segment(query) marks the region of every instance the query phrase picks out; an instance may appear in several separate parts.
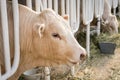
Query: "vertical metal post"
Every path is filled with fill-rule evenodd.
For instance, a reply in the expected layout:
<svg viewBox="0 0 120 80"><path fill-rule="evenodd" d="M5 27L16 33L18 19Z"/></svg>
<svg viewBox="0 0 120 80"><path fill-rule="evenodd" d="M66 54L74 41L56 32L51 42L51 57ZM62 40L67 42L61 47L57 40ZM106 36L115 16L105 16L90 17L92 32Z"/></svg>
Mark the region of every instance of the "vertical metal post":
<svg viewBox="0 0 120 80"><path fill-rule="evenodd" d="M1 77L1 72L3 72L1 71L1 65L0 65L0 77ZM1 0L0 0L0 7L1 7ZM2 12L0 11L0 12ZM1 10L1 9L0 10ZM1 16L1 15L0 15Z"/></svg>
<svg viewBox="0 0 120 80"><path fill-rule="evenodd" d="M5 63L5 66L6 72L10 71L11 67L10 56L10 51L9 42L9 38L8 25L7 11L6 2L6 0L1 0L1 6L0 4L1 12L1 20L2 24L3 38L4 52L4 57L5 61L4 59Z"/></svg>
<svg viewBox="0 0 120 80"><path fill-rule="evenodd" d="M65 15L65 2L64 1L66 0L61 0L61 15Z"/></svg>
<svg viewBox="0 0 120 80"><path fill-rule="evenodd" d="M69 1L71 0L66 0L66 13L68 16L69 17L70 17L70 2ZM68 20L69 25L70 23L70 18Z"/></svg>
<svg viewBox="0 0 120 80"><path fill-rule="evenodd" d="M0 67L0 78L1 76L1 65Z"/></svg>
<svg viewBox="0 0 120 80"><path fill-rule="evenodd" d="M119 7L119 11L118 14L120 18L120 5Z"/></svg>
<svg viewBox="0 0 120 80"><path fill-rule="evenodd" d="M14 59L12 67L12 71L11 74L14 74L17 69L19 65L20 55L20 47L19 42L20 44L19 37L19 11L18 4L18 0L12 0L13 13L14 27L14 47L15 45L14 54Z"/></svg>
<svg viewBox="0 0 120 80"><path fill-rule="evenodd" d="M54 9L57 14L58 12L58 0L54 0Z"/></svg>
<svg viewBox="0 0 120 80"><path fill-rule="evenodd" d="M120 16L120 0L118 1L119 3L119 7L118 5L119 13L118 11L119 18Z"/></svg>
<svg viewBox="0 0 120 80"><path fill-rule="evenodd" d="M116 15L116 8L113 8L113 14Z"/></svg>
<svg viewBox="0 0 120 80"><path fill-rule="evenodd" d="M52 10L52 0L48 0L48 8L51 8Z"/></svg>
<svg viewBox="0 0 120 80"><path fill-rule="evenodd" d="M89 58L90 54L90 23L89 23L86 28L87 28L86 33L86 48L88 55Z"/></svg>
<svg viewBox="0 0 120 80"><path fill-rule="evenodd" d="M32 9L32 0L26 0L26 3L28 7Z"/></svg>
<svg viewBox="0 0 120 80"><path fill-rule="evenodd" d="M76 0L77 7L76 12L76 21L77 23L76 28L77 26L76 32L78 30L80 22L80 0Z"/></svg>
<svg viewBox="0 0 120 80"><path fill-rule="evenodd" d="M97 26L97 35L100 35L100 17L96 18L98 19Z"/></svg>
<svg viewBox="0 0 120 80"><path fill-rule="evenodd" d="M40 2L43 2L43 6L45 10L47 7L47 0L43 0Z"/></svg>
<svg viewBox="0 0 120 80"><path fill-rule="evenodd" d="M15 52L14 57L13 64L11 69L7 70L5 74L1 76L0 80L6 80L7 79L14 74L18 67L19 63L20 54L19 39L19 16L18 5L18 1L16 0L12 0L13 9L13 13L14 19L13 17L14 23L14 41L15 47L14 51L15 49L14 54ZM4 35L6 32L8 35L8 29L7 25L8 25L7 18L7 14L8 13L3 11L5 11L6 11L6 8L7 9L5 5L6 5L6 2L2 3L2 1L7 1L5 0L1 0L1 4L4 4L0 6L2 7L1 8L5 9L2 11L1 12L2 14L0 15L4 17L2 19L2 26L5 26L3 27L3 31ZM5 59L5 61L7 61L9 58L9 62L7 64L7 62L4 63L8 66L6 67L11 67L10 60L10 55L9 57L10 53L8 52L9 54L8 53ZM8 37L4 40L6 45L10 43L7 42L9 42L9 37ZM4 49L7 50L5 51L9 51L8 47ZM4 14L3 16L3 14L2 12L3 12L4 12ZM7 35L2 36L4 37ZM6 55L5 52L4 54ZM6 41L7 39L8 41ZM6 21L3 21L4 20Z"/></svg>
<svg viewBox="0 0 120 80"><path fill-rule="evenodd" d="M70 14L69 11L69 6L70 8L69 3L70 5L69 1L71 0L66 0L66 14L69 15Z"/></svg>
<svg viewBox="0 0 120 80"><path fill-rule="evenodd" d="M45 67L45 80L50 80L50 71L48 67Z"/></svg>
<svg viewBox="0 0 120 80"><path fill-rule="evenodd" d="M72 30L73 33L76 32L78 26L76 24L76 17L77 16L76 12L77 14L76 9L77 11L76 6L76 0L70 0L70 23ZM75 72L75 66L72 66L71 69L71 75L74 76ZM78 6L77 5L77 7L78 7Z"/></svg>
<svg viewBox="0 0 120 80"><path fill-rule="evenodd" d="M71 75L74 76L75 72L75 66L72 66L71 69Z"/></svg>
<svg viewBox="0 0 120 80"><path fill-rule="evenodd" d="M70 0L70 20L71 26L73 33L76 32L77 27L76 24L76 0Z"/></svg>
<svg viewBox="0 0 120 80"><path fill-rule="evenodd" d="M38 12L40 12L40 6L41 0L35 0L35 10Z"/></svg>

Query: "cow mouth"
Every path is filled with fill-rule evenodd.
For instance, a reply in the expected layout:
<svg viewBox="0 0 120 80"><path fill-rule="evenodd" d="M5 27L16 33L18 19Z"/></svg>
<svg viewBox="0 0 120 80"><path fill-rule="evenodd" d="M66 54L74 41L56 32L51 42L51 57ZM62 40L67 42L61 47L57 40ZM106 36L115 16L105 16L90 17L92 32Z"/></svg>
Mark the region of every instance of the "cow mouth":
<svg viewBox="0 0 120 80"><path fill-rule="evenodd" d="M76 61L70 60L68 61L71 65L82 64L85 62L86 62L86 60L82 60Z"/></svg>
<svg viewBox="0 0 120 80"><path fill-rule="evenodd" d="M68 63L72 65L74 65L78 63L79 63L79 61L75 61L70 59L68 59Z"/></svg>
<svg viewBox="0 0 120 80"><path fill-rule="evenodd" d="M76 62L74 61L69 61L70 63L74 65L80 62L77 61Z"/></svg>
<svg viewBox="0 0 120 80"><path fill-rule="evenodd" d="M66 60L67 58L67 63L70 67L71 66L78 64L84 64L85 63L87 59L77 60L72 59L67 57Z"/></svg>

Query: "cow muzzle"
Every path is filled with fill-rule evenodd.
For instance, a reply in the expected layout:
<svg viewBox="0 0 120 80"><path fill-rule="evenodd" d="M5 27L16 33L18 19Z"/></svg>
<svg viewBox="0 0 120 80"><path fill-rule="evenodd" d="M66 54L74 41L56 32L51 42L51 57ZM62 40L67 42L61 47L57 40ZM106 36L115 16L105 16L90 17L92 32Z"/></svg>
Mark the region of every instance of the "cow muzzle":
<svg viewBox="0 0 120 80"><path fill-rule="evenodd" d="M80 62L84 62L88 57L87 53L86 52L85 50L84 52L80 53Z"/></svg>

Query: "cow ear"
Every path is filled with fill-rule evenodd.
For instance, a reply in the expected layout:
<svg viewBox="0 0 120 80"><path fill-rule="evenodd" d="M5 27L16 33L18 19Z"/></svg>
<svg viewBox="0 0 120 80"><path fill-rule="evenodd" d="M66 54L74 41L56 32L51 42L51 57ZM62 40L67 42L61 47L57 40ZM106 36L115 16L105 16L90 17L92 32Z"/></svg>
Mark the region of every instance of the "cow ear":
<svg viewBox="0 0 120 80"><path fill-rule="evenodd" d="M67 22L69 20L69 16L68 15L64 15L63 17Z"/></svg>
<svg viewBox="0 0 120 80"><path fill-rule="evenodd" d="M39 35L40 37L40 39L43 35L43 33L45 29L45 25L43 24L35 24L33 31L34 29L34 35Z"/></svg>

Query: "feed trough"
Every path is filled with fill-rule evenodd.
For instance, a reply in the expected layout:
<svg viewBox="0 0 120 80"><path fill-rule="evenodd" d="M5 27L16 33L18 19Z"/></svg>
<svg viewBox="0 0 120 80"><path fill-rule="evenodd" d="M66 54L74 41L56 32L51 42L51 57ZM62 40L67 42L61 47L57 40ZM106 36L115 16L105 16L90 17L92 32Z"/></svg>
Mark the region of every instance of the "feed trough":
<svg viewBox="0 0 120 80"><path fill-rule="evenodd" d="M114 54L115 48L116 48L116 44L115 43L105 42L100 42L99 44L100 52L106 54Z"/></svg>
<svg viewBox="0 0 120 80"><path fill-rule="evenodd" d="M38 69L34 69L36 68L29 70L23 73L23 76L25 80L40 80L40 75L42 74L38 73Z"/></svg>

